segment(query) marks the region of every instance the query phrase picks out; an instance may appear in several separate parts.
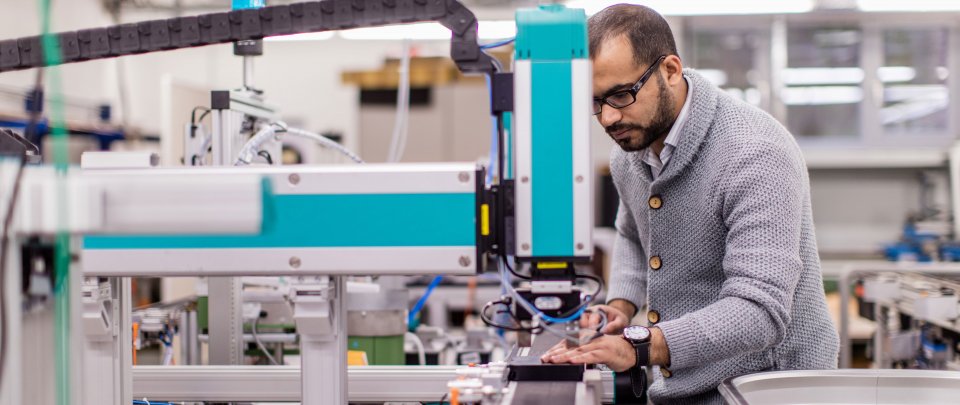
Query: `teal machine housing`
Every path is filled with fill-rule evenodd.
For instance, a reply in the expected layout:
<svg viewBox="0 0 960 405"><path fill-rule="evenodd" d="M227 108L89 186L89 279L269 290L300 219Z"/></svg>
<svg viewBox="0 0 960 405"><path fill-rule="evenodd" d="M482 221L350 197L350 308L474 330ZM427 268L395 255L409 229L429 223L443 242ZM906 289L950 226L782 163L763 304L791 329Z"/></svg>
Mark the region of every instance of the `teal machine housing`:
<svg viewBox="0 0 960 405"><path fill-rule="evenodd" d="M232 0L232 9L236 10L245 9L251 9L266 7L265 0Z"/></svg>
<svg viewBox="0 0 960 405"><path fill-rule="evenodd" d="M483 170L472 163L406 165L404 169L389 165L351 170L321 167L272 167L252 169L248 173L262 176L265 191L262 197L262 226L259 233L251 235L206 235L162 234L83 237L83 258L86 269L101 275L119 274L131 267L156 276L199 275L271 275L283 269L304 275L458 274L471 276L482 270L480 201L483 191ZM168 176L180 176L203 172L204 169L173 169ZM214 168L209 171L229 172Z"/></svg>
<svg viewBox="0 0 960 405"><path fill-rule="evenodd" d="M518 10L516 14L517 30L515 56L513 160L512 169L516 183L516 257L521 260L540 261L574 261L588 259L592 254L592 185L593 177L590 156L589 128L592 75L588 51L586 15L582 9L572 9L559 5L544 5L537 8Z"/></svg>

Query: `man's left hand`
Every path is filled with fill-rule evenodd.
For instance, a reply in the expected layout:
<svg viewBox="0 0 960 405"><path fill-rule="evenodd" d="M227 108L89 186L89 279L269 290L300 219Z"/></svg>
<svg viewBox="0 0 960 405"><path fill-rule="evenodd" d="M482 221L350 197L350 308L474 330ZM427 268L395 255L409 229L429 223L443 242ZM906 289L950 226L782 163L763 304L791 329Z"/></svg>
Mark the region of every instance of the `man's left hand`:
<svg viewBox="0 0 960 405"><path fill-rule="evenodd" d="M549 363L592 364L606 364L612 371L621 372L628 370L636 364L636 353L634 347L620 336L614 335L605 335L595 339L584 345L574 348L567 348L563 345L557 345L541 357L542 362Z"/></svg>

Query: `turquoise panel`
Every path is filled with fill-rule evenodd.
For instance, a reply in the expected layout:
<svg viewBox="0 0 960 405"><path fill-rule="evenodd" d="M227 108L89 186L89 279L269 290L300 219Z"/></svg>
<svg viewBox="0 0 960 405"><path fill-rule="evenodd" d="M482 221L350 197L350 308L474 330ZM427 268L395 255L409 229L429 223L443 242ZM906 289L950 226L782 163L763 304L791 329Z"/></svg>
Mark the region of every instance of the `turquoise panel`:
<svg viewBox="0 0 960 405"><path fill-rule="evenodd" d="M568 60L572 58L587 58L588 52L587 25L584 9L571 9L558 4L540 5L534 9L520 9L516 13L517 34L515 44L516 59L547 60Z"/></svg>
<svg viewBox="0 0 960 405"><path fill-rule="evenodd" d="M442 194L357 194L335 195L274 195L264 200L264 226L260 235L192 235L92 236L84 238L84 249L178 249L201 248L298 248L321 247L399 247L438 246L476 246L476 198L474 194L460 193Z"/></svg>
<svg viewBox="0 0 960 405"><path fill-rule="evenodd" d="M532 122L532 216L533 256L573 256L573 143L572 136L571 65L570 61L558 62L531 62Z"/></svg>
<svg viewBox="0 0 960 405"><path fill-rule="evenodd" d="M243 9L247 9L260 8L265 7L265 0L232 0L232 9L236 10Z"/></svg>

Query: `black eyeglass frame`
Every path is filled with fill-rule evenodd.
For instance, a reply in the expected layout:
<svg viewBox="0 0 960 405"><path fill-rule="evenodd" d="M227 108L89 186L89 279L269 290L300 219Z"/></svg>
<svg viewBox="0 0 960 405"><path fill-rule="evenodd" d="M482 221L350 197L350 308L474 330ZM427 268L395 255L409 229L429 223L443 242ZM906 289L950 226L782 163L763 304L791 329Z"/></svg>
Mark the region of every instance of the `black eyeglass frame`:
<svg viewBox="0 0 960 405"><path fill-rule="evenodd" d="M602 112L602 108L604 104L608 105L613 108L620 109L630 106L636 102L636 95L642 88L662 62L668 55L661 55L644 73L638 81L629 89L618 91L600 98L594 98L593 101L595 109L593 115L598 115ZM608 101L609 98L623 94L629 94L632 100L628 103L619 106L615 105Z"/></svg>

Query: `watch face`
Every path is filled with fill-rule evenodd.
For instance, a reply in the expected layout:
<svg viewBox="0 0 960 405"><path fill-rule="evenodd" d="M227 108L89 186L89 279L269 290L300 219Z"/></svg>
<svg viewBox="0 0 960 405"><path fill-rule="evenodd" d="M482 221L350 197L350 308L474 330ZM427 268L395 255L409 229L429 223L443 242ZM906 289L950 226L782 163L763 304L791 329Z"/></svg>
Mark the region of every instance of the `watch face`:
<svg viewBox="0 0 960 405"><path fill-rule="evenodd" d="M624 337L629 340L634 341L646 341L650 336L650 332L648 328L641 326L630 326L624 329Z"/></svg>

